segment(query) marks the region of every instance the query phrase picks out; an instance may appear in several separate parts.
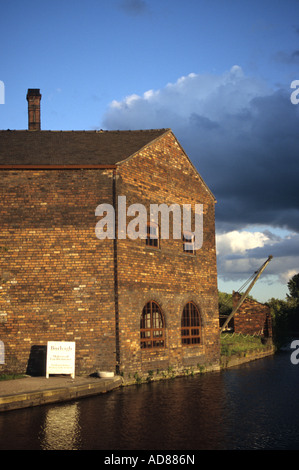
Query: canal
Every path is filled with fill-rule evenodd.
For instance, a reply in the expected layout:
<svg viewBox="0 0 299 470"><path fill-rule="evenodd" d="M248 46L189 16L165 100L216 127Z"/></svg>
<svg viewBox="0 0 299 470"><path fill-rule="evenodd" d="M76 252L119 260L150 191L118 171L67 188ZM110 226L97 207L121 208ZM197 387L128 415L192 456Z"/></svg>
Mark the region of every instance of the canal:
<svg viewBox="0 0 299 470"><path fill-rule="evenodd" d="M73 402L5 412L0 414L0 450L7 450L151 450L196 450L273 449L299 450L299 365L292 365L289 351L278 353L274 356L223 371L122 388L106 394Z"/></svg>

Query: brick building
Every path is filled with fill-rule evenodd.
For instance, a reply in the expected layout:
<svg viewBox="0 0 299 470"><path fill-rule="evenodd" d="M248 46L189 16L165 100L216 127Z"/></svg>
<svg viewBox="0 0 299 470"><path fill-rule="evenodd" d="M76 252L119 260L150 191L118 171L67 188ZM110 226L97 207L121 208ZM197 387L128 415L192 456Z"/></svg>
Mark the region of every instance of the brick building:
<svg viewBox="0 0 299 470"><path fill-rule="evenodd" d="M186 368L219 367L219 331L214 211L215 199L170 129L129 131L40 131L40 90L28 90L29 130L0 131L0 212L1 222L0 247L0 338L5 348L5 363L0 365L0 372L25 372L36 351L43 351L48 341L76 341L76 373L81 375L99 370L117 371L126 377L151 371L180 370ZM195 204L203 204L203 243L200 249L194 250L192 235L182 232L181 239L173 239L171 222L169 239L162 239L160 227L148 221L147 238L96 238L95 227L100 218L95 215L96 208L103 203L115 208L116 228L119 218L118 196L126 196L127 207L138 202L148 209L151 204L191 204L193 221ZM134 218L127 216L127 224Z"/></svg>
<svg viewBox="0 0 299 470"><path fill-rule="evenodd" d="M235 314L233 321L234 327L234 332L237 333L260 336L264 338L272 338L272 320L269 306L258 302L254 299L246 298ZM233 306L237 305L241 297L241 294L237 292L233 292Z"/></svg>

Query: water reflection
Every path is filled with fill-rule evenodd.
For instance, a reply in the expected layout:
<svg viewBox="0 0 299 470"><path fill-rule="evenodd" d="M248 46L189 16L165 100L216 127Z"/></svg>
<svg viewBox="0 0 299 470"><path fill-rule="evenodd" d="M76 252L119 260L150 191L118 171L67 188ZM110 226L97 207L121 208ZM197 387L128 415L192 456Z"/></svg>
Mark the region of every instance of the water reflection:
<svg viewBox="0 0 299 470"><path fill-rule="evenodd" d="M84 421L81 428L82 436L88 436L88 445L84 437L82 443L83 447L106 449L153 449L162 450L212 448L219 445L222 432L222 422L221 418L224 399L221 374L209 375L202 382L196 378L185 378L121 389L114 392L104 400L90 400L82 402L81 406L84 407Z"/></svg>
<svg viewBox="0 0 299 470"><path fill-rule="evenodd" d="M46 411L44 423L41 430L40 434L41 450L49 450L53 449L58 450L75 450L80 448L81 438L80 426L79 422L80 412L78 403L73 403L66 405L47 409Z"/></svg>
<svg viewBox="0 0 299 470"><path fill-rule="evenodd" d="M222 372L152 383L146 385L126 387L97 397L83 399L72 403L38 407L30 409L18 410L0 414L0 449L50 449L73 450L77 449L130 450L190 450L213 449L299 449L299 407L297 399L299 384L299 367L291 364L289 354L278 354L272 357Z"/></svg>

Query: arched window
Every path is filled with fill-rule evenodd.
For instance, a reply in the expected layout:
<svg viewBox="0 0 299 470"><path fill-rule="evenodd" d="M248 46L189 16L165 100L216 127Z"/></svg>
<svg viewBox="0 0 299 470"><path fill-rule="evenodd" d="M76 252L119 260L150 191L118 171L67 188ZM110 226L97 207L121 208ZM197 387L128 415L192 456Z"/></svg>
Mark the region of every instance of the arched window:
<svg viewBox="0 0 299 470"><path fill-rule="evenodd" d="M150 348L165 347L165 328L163 316L162 312L158 304L154 301L150 301L144 306L141 317L140 322L140 344L141 348Z"/></svg>
<svg viewBox="0 0 299 470"><path fill-rule="evenodd" d="M201 342L201 323L200 314L196 306L193 302L189 302L184 306L181 322L181 336L183 345L198 344Z"/></svg>

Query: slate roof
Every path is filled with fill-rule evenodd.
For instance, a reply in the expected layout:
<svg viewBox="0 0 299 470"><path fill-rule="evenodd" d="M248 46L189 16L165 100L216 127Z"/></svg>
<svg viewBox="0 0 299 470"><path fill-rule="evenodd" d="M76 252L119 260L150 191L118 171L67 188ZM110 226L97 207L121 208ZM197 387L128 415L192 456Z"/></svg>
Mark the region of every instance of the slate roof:
<svg viewBox="0 0 299 470"><path fill-rule="evenodd" d="M154 129L152 130L120 131L44 131L12 130L0 131L0 165L114 165L126 159L165 133L170 129Z"/></svg>

